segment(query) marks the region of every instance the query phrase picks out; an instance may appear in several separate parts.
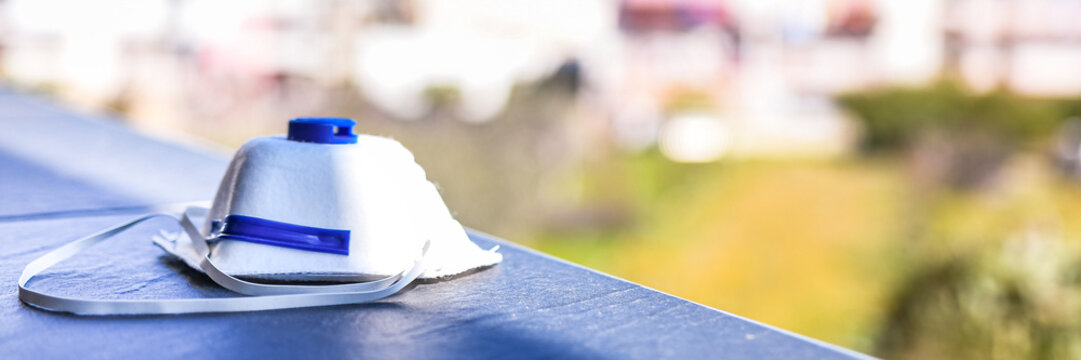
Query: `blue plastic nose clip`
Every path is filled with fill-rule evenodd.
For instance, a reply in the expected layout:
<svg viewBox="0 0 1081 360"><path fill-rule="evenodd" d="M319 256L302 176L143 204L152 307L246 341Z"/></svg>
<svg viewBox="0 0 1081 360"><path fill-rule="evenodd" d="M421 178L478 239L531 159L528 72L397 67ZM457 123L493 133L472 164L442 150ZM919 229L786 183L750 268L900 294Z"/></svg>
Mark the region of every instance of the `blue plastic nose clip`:
<svg viewBox="0 0 1081 360"><path fill-rule="evenodd" d="M356 144L358 139L357 135L352 133L352 128L357 124L354 120L343 118L297 118L290 121L288 127L288 140L323 144Z"/></svg>

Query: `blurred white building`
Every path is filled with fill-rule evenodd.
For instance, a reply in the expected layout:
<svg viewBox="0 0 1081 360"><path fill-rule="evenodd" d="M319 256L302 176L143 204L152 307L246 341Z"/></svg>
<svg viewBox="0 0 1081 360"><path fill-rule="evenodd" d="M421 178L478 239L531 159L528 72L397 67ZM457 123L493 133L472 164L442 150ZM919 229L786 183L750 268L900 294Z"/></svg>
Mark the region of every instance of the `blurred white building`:
<svg viewBox="0 0 1081 360"><path fill-rule="evenodd" d="M56 88L67 100L90 106L121 105L135 118L163 127L205 119L254 119L318 113L326 90L339 84L353 84L374 106L400 119L425 117L431 89L450 88L458 92L457 116L465 121L486 122L501 113L515 85L540 80L569 62L581 69L583 88L580 96L609 121L610 135L629 149L652 145L664 137L672 156L701 161L728 154L831 154L846 151L852 142L852 131L830 99L838 93L891 84L917 85L933 81L945 71L956 72L977 91L1003 86L1028 95L1081 96L1081 23L1071 18L1081 10L1081 0L729 0L522 0L308 1L108 0L89 2L70 0L16 0L0 3L0 69L6 77L19 83ZM687 128L709 128L719 146L695 146L713 154L692 154L674 144L711 142L706 136Z"/></svg>
<svg viewBox="0 0 1081 360"><path fill-rule="evenodd" d="M1077 14L1081 14L1081 1L1069 0L1028 0L1024 1L956 0L949 3L945 30L949 57L946 64L959 71L970 86L981 91L1003 86L1024 94L1039 96L1075 96L1081 93L1081 22L1077 21Z"/></svg>

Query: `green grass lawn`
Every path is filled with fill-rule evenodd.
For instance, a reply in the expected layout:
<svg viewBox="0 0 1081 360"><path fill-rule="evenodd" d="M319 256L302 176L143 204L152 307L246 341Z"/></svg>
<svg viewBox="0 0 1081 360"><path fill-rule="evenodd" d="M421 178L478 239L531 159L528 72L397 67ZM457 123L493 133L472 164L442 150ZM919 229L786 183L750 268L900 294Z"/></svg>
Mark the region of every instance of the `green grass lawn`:
<svg viewBox="0 0 1081 360"><path fill-rule="evenodd" d="M735 160L703 165L673 164L653 152L585 166L566 183L577 191L579 204L614 202L629 209L631 220L624 226L594 229L554 230L536 235L532 245L540 250L681 297L824 340L864 351L872 351L902 285L912 276L935 263L970 254L1026 232L1039 231L1063 239L1081 238L1081 211L1081 188L1053 173L1041 159L1019 156L1009 162L990 184L969 191L916 185L903 160L895 157L853 158L834 160Z"/></svg>

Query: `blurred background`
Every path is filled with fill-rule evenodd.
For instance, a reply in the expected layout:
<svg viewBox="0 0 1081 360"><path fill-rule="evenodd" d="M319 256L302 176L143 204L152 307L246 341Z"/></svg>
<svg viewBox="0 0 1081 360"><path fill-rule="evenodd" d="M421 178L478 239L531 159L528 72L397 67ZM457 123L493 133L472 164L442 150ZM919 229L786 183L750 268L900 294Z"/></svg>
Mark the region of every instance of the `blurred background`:
<svg viewBox="0 0 1081 360"><path fill-rule="evenodd" d="M284 133L287 119L302 116L341 116L357 119L359 132L392 136L411 148L462 223L574 262L698 302L837 344L888 358L1076 358L1081 356L1081 25L1081 0L406 0L400 1L0 0L0 74L7 85L89 111L115 113L117 119L154 136L216 148L226 157L249 137Z"/></svg>

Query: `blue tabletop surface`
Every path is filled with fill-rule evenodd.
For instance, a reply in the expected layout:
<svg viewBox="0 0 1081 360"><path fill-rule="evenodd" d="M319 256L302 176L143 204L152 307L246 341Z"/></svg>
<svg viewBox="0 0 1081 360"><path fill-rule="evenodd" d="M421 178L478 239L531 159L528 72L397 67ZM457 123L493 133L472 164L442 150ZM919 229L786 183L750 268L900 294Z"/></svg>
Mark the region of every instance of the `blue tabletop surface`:
<svg viewBox="0 0 1081 360"><path fill-rule="evenodd" d="M0 90L0 320L0 359L80 358L367 358L718 358L741 359L786 358L860 358L864 355L794 334L678 298L578 266L475 232L470 236L483 247L501 244L505 260L500 265L456 280L416 286L402 293L372 304L246 313L171 316L83 317L36 310L18 302L16 278L27 262L62 244L133 217L157 205L210 199L228 160L225 156L142 136L110 120L79 114L36 98ZM116 299L236 296L169 257L151 244L150 237L161 229L176 230L165 220L136 228L55 266L29 285L34 288L69 295Z"/></svg>

